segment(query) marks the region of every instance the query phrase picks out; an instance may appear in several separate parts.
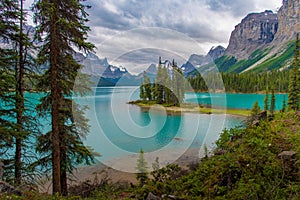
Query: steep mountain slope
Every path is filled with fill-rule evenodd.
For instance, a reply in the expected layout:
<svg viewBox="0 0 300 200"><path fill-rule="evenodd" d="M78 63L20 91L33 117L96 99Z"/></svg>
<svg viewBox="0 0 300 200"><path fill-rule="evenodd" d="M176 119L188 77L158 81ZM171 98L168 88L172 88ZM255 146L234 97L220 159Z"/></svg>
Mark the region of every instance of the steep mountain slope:
<svg viewBox="0 0 300 200"><path fill-rule="evenodd" d="M277 14L275 14L271 11L266 11L261 13L252 13L248 15L243 19L241 23L237 25L231 35L229 44L225 52L226 55L233 56L239 59L247 59L255 50L264 48L273 41L274 37L277 32L278 28L278 23Z"/></svg>
<svg viewBox="0 0 300 200"><path fill-rule="evenodd" d="M271 11L265 11L261 13L253 13L246 16L235 28L231 35L228 47L226 49L223 56L215 60L216 65L220 71L229 72L235 72L239 73L252 70L257 72L266 70L279 69L285 68L290 66L293 55L293 42L296 38L296 34L300 32L300 0L284 0L282 6L276 14Z"/></svg>

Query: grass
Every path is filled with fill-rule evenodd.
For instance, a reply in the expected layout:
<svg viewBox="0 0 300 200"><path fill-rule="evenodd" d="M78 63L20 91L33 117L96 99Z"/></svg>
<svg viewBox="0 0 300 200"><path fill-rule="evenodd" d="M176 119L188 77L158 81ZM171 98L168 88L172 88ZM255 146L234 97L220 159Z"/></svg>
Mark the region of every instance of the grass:
<svg viewBox="0 0 300 200"><path fill-rule="evenodd" d="M264 70L268 70L279 69L287 65L288 63L292 58L294 54L295 44L296 43L292 42L287 44L287 48L286 49L282 54L278 55L279 54L274 54L273 56L257 66L257 67L251 71L260 72Z"/></svg>
<svg viewBox="0 0 300 200"><path fill-rule="evenodd" d="M171 104L165 104L159 105L154 101L148 101L136 100L138 101L133 101L128 103L131 104L136 105L147 110L147 109L162 110L166 111L168 114L172 114L191 113L214 114L226 114L238 116L247 117L250 115L250 110L236 109L231 109L213 108L205 107L201 105L190 103L184 103L179 106L169 105Z"/></svg>

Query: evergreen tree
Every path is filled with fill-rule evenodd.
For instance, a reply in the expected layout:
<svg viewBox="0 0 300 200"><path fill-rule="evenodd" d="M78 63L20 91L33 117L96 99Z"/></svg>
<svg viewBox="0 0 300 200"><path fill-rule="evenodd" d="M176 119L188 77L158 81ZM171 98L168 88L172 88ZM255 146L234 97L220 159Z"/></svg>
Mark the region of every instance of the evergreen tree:
<svg viewBox="0 0 300 200"><path fill-rule="evenodd" d="M9 156L7 152L14 147L14 135L16 135L16 131L17 125L14 120L10 120L15 118L15 96L12 92L15 88L16 84L14 74L14 67L16 63L17 55L16 51L9 47L0 45L0 50L0 114L0 156L5 164L6 164L4 174L5 177L8 177L7 173L13 170L7 170L9 165L13 165L12 160ZM13 0L11 1L1 1L0 6L0 39L8 44L16 43L17 37L18 27L16 23L18 20L18 1Z"/></svg>
<svg viewBox="0 0 300 200"><path fill-rule="evenodd" d="M264 100L264 110L267 111L269 110L269 95L268 90L267 88Z"/></svg>
<svg viewBox="0 0 300 200"><path fill-rule="evenodd" d="M251 110L250 122L254 122L252 121L257 120L258 117L260 113L261 112L260 107L258 103L258 101L256 101L253 106Z"/></svg>
<svg viewBox="0 0 300 200"><path fill-rule="evenodd" d="M149 178L148 179L148 174L147 169L148 169L146 160L145 160L144 156L144 152L142 149L140 150L139 159L138 157L136 168L137 172L136 177L138 181L139 181L141 186L142 186L146 183Z"/></svg>
<svg viewBox="0 0 300 200"><path fill-rule="evenodd" d="M161 104L164 102L164 86L163 81L164 83L163 78L163 70L161 65L162 65L161 61L161 57L159 57L159 63L156 76L155 87L155 91L156 103Z"/></svg>
<svg viewBox="0 0 300 200"><path fill-rule="evenodd" d="M272 118L274 115L275 107L275 103L276 99L275 98L274 89L272 89L271 101L270 110L270 114Z"/></svg>
<svg viewBox="0 0 300 200"><path fill-rule="evenodd" d="M141 81L140 88L140 100L141 98L144 102L146 99L145 86L143 82L144 81Z"/></svg>
<svg viewBox="0 0 300 200"><path fill-rule="evenodd" d="M283 99L281 112L285 112L286 108L286 99L284 95L284 99Z"/></svg>
<svg viewBox="0 0 300 200"><path fill-rule="evenodd" d="M173 59L172 66L173 70L172 71L172 83L173 93L174 95L172 99L175 106L179 106L183 101L184 97L184 79L182 71L177 67L177 65Z"/></svg>
<svg viewBox="0 0 300 200"><path fill-rule="evenodd" d="M152 101L152 90L151 86L152 88L151 83L149 77L147 76L145 70L143 74L144 80L144 90L146 98L150 101Z"/></svg>
<svg viewBox="0 0 300 200"><path fill-rule="evenodd" d="M168 98L170 88L168 88L167 83L169 76L168 72L165 66L164 68L163 66L161 76L161 81L163 88L163 102L167 102L167 100L169 97Z"/></svg>
<svg viewBox="0 0 300 200"><path fill-rule="evenodd" d="M72 163L68 161L68 154L72 154L74 157L81 156L82 149L86 149L83 144L79 136L87 131L86 123L80 124L75 123L73 113L77 113L76 117L84 119L82 110L77 106L72 106L75 102L65 97L73 95L73 90L75 79L79 72L81 66L74 60L73 56L75 52L74 47L81 51L90 51L95 47L90 43L86 42L87 31L90 29L84 24L87 22L87 14L85 10L87 6L82 4L83 0L76 1L70 0L61 1L55 0L45 1L47 0L37 0L33 8L34 14L34 20L37 25L37 35L42 45L39 51L38 56L40 64L49 64L49 71L48 69L40 82L40 87L49 92L41 101L43 102L38 106L41 114L46 115L51 113L51 130L48 134L50 139L46 141L46 146L51 146L52 180L53 194L57 193L67 195L67 183L66 176L67 170L73 168ZM89 151L87 159L93 156ZM77 161L83 161L81 158Z"/></svg>
<svg viewBox="0 0 300 200"><path fill-rule="evenodd" d="M299 34L297 34L295 49L294 57L293 62L293 68L291 72L289 83L288 104L289 108L293 110L297 110L299 109L300 97L299 98L300 90L300 78L299 65L300 57L299 59L300 53Z"/></svg>

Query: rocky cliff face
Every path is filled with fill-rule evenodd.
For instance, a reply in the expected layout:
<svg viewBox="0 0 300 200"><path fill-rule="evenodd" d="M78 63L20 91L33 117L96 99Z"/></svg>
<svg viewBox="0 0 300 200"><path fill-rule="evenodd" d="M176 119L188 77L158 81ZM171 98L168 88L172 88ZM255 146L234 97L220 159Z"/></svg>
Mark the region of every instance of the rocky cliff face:
<svg viewBox="0 0 300 200"><path fill-rule="evenodd" d="M283 0L283 6L279 9L278 14L278 20L279 22L278 26L278 30L274 40L273 45L278 45L287 42L296 38L296 33L300 33L300 0Z"/></svg>
<svg viewBox="0 0 300 200"><path fill-rule="evenodd" d="M225 48L224 47L219 45L220 46L214 47L212 47L208 53L208 55L213 59L211 60L215 60L223 55L225 51Z"/></svg>
<svg viewBox="0 0 300 200"><path fill-rule="evenodd" d="M272 42L278 30L278 24L279 26L278 19L277 15L271 11L266 11L261 13L252 13L248 15L243 19L241 23L237 25L232 33L230 38L229 45L226 50L224 54L234 56L239 59L245 59L249 57L251 53L257 49L265 47L268 44Z"/></svg>

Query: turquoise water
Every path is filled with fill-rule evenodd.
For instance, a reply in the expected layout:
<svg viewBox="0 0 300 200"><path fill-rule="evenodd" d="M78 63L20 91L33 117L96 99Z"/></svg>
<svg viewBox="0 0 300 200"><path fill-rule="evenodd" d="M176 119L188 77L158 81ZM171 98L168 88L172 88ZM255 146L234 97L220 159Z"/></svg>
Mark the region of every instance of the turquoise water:
<svg viewBox="0 0 300 200"><path fill-rule="evenodd" d="M213 100L213 104L216 106L231 108L236 109L251 109L257 99L261 108L262 110L264 106L264 101L265 95L263 94L235 94L229 93L225 94L213 93L212 94L208 93L196 93L186 93L186 94L185 98L186 102L198 103L202 104L211 105ZM276 101L275 102L275 110L280 110L282 107L284 98L285 98L287 103L288 95L286 94L275 94ZM269 93L269 104L271 101L271 96Z"/></svg>
<svg viewBox="0 0 300 200"><path fill-rule="evenodd" d="M218 137L220 132L225 128L231 128L242 124L240 118L232 117L224 115L218 115L196 114L185 113L181 115L169 115L153 110L146 112L139 107L134 105L127 104L128 101L139 99L139 89L135 87L108 87L106 88L95 88L95 94L87 97L76 98L77 102L83 105L87 105L91 108L87 111L86 115L90 120L90 132L85 143L92 147L98 152L102 154L101 160L108 160L117 157L137 153L142 149L147 152L155 152L160 150L181 149L186 149L192 147L200 148L204 142L210 147Z"/></svg>
<svg viewBox="0 0 300 200"><path fill-rule="evenodd" d="M84 141L86 145L90 146L102 155L98 160L105 161L120 157L137 153L142 149L147 152L153 152L159 154L159 150L165 151L169 151L173 149L184 151L191 147L196 148L200 148L204 143L210 147L218 137L220 132L225 128L229 128L242 125L242 119L237 117L222 115L214 115L185 113L181 115L167 115L166 113L153 110L146 112L139 107L134 105L126 104L131 100L139 99L139 89L136 87L103 87L94 89L93 93L89 96L81 97L73 97L78 104L90 106L86 112L86 116L90 121L90 131ZM185 98L186 102L198 102L202 104L212 104L224 107L225 104L228 108L237 108L250 109L257 99L263 108L264 95L256 94L232 94L186 93ZM49 117L40 120L43 132L50 130L50 122ZM36 104L41 94L35 93L25 95L31 103ZM280 109L285 95L281 94L276 95L276 109Z"/></svg>

